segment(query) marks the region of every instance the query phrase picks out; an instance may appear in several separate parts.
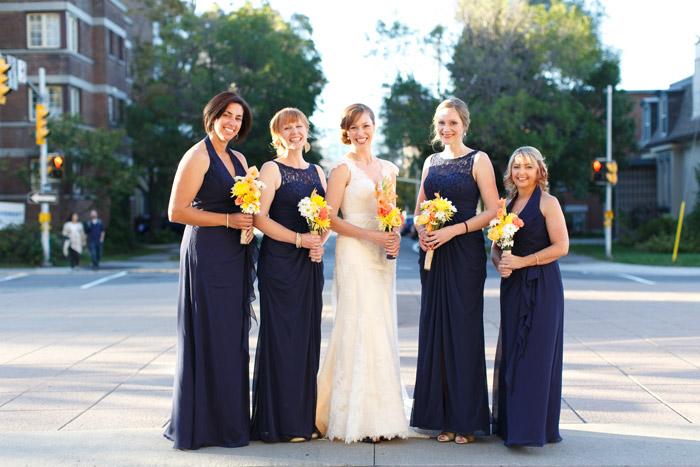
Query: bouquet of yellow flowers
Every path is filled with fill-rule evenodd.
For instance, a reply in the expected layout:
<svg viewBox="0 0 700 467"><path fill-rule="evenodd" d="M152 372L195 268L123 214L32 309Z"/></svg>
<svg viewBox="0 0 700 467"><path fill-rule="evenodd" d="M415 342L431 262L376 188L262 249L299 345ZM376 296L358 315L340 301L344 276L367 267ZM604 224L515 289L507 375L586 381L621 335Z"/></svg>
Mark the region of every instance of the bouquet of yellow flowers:
<svg viewBox="0 0 700 467"><path fill-rule="evenodd" d="M243 213L256 215L260 210L260 200L261 190L265 188L265 184L257 179L259 175L258 169L254 166L249 168L245 176L238 176L234 177L235 183L231 190L231 197L235 197L235 204L240 207ZM241 237L240 244L247 244L247 230L241 231Z"/></svg>
<svg viewBox="0 0 700 467"><path fill-rule="evenodd" d="M324 232L330 228L330 207L326 202L323 196L319 195L314 189L309 197L305 197L299 201L298 208L300 213L306 220L309 227L310 233L317 235Z"/></svg>
<svg viewBox="0 0 700 467"><path fill-rule="evenodd" d="M499 203L500 207L495 218L490 221L488 234L488 238L497 244L502 249L502 255L509 255L514 244L514 235L520 228L524 226L524 222L514 213L507 213L505 199L500 199Z"/></svg>
<svg viewBox="0 0 700 467"><path fill-rule="evenodd" d="M385 176L382 181L381 186L375 183L375 189L374 196L378 203L377 210L377 217L380 228L384 231L392 231L397 228L400 228L404 222L405 216L396 206L396 202L397 196L395 192L394 187ZM387 259L395 259L395 256L387 255Z"/></svg>
<svg viewBox="0 0 700 467"><path fill-rule="evenodd" d="M448 199L440 197L439 193L435 193L435 198L431 200L427 200L421 203L420 207L421 211L420 215L415 220L415 225L425 225L428 232L434 231L443 227L447 222L451 220L454 214L457 210ZM424 269L430 271L433 255L433 250L427 250L424 265Z"/></svg>

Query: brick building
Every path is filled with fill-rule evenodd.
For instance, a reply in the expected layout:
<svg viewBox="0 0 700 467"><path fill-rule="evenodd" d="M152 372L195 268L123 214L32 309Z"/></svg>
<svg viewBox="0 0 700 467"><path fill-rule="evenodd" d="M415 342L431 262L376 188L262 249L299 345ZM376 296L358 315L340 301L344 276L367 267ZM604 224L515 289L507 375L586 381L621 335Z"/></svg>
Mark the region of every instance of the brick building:
<svg viewBox="0 0 700 467"><path fill-rule="evenodd" d="M142 34L149 29L144 21L130 16L128 5L119 0L15 1L0 0L0 53L12 55L27 62L27 78L36 85L38 81L38 68L45 67L50 117L66 114L79 114L88 126L112 128L123 125L126 107L129 102L132 82L129 69L132 56L135 30ZM26 193L32 190L38 163L39 149L34 140L35 112L35 94L28 85L19 85L19 90L7 94L7 104L0 107L0 202L26 203ZM59 206L51 206L55 227L63 221L62 217L72 210L78 211L82 218L92 206L92 200L80 193L72 193L68 201L64 198ZM27 205L25 221L37 220L38 206ZM50 135L47 150L52 151Z"/></svg>

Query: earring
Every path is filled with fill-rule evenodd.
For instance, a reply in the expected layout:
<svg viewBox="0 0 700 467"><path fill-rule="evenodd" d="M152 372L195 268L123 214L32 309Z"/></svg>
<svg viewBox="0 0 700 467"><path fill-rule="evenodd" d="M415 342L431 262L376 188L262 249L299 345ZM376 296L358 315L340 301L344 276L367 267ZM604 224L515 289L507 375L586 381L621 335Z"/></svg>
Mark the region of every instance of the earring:
<svg viewBox="0 0 700 467"><path fill-rule="evenodd" d="M238 134L237 134L233 137L233 141L237 141L238 137Z"/></svg>
<svg viewBox="0 0 700 467"><path fill-rule="evenodd" d="M310 150L310 145L307 141L304 146L304 152L308 153Z"/></svg>

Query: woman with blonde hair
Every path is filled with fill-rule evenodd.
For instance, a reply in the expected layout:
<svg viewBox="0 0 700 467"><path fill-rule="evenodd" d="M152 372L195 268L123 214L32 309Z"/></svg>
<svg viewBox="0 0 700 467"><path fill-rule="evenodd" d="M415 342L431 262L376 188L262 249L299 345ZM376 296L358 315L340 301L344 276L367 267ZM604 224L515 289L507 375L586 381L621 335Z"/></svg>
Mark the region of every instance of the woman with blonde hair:
<svg viewBox="0 0 700 467"><path fill-rule="evenodd" d="M557 199L548 193L548 172L542 155L536 148L526 146L517 149L511 156L504 178L504 183L511 199L507 206L508 212L516 213L525 224L515 234L511 255L503 255L501 249L494 243L491 249L491 257L501 276L500 308L501 314L499 337L495 365L493 399L493 426L506 445L541 446L546 443L560 441L559 426L562 384L563 324L564 297L562 281L557 260L568 253L569 240L564 216Z"/></svg>
<svg viewBox="0 0 700 467"><path fill-rule="evenodd" d="M270 131L277 158L264 164L260 172L260 180L267 184L261 195L261 209L253 224L264 233L258 265L258 282L261 318L255 362L253 393L252 440L304 442L315 436L316 383L320 354L323 277L323 242L326 236L313 235L298 208L300 200L311 195L314 190L321 195L325 195L325 175L320 167L304 160L303 152L309 149L308 136L309 124L305 115L297 108L285 108L276 113L270 122Z"/></svg>
<svg viewBox="0 0 700 467"><path fill-rule="evenodd" d="M419 216L421 203L438 195L451 201L457 209L452 220L439 230L428 231L425 226L418 226L421 251L419 260L422 289L417 370L411 426L439 432L437 441L464 444L474 441L474 434L490 434L483 323L483 295L486 272L485 241L482 230L495 215L498 205L498 195L493 168L488 155L481 151L467 147L464 141L470 122L470 115L466 104L456 97L444 101L437 107L434 118L434 142L442 144L444 151L431 155L425 162L415 215ZM423 268L425 255L431 249L434 253L430 270ZM484 204L484 211L477 214L476 210L480 197Z"/></svg>

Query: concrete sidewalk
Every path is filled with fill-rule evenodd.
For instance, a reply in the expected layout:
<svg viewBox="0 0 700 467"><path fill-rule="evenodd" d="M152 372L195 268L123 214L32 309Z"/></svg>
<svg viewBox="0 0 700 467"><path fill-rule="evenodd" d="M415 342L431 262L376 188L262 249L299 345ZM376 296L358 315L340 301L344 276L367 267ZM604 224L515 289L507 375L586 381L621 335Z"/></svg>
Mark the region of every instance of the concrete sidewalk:
<svg viewBox="0 0 700 467"><path fill-rule="evenodd" d="M564 377L561 426L563 442L539 448L506 448L496 436L479 438L473 445L439 444L433 439L396 440L375 445L320 440L299 444L255 442L241 449L209 448L187 452L175 451L161 433L169 417L175 349L175 282L131 285L126 294L123 286L110 283L86 290L59 288L38 295L35 291L8 290L0 296L0 466L129 465L408 465L700 465L700 292L691 286L658 292L646 285L622 281L606 284L607 294L593 294L599 283L575 279L565 281L566 299ZM420 285L417 279L397 280L402 380L412 394L417 350ZM489 391L498 329L498 279L489 275L485 290L485 330ZM132 270L173 270L170 256L158 258L142 258L117 265ZM323 355L332 323L329 294L331 283L327 280L323 324ZM563 260L562 267L606 267L594 261ZM257 329L251 330L250 347L255 350ZM105 264L104 273L114 273L113 265Z"/></svg>

